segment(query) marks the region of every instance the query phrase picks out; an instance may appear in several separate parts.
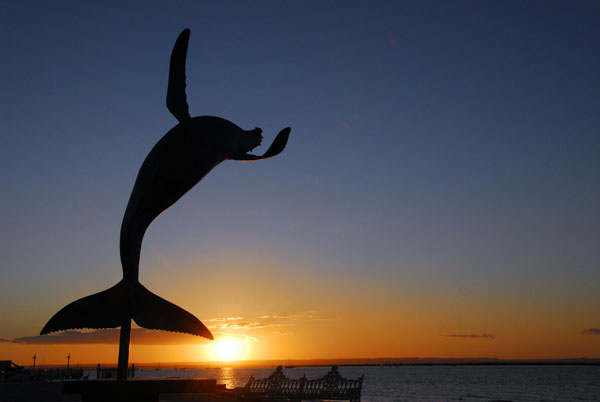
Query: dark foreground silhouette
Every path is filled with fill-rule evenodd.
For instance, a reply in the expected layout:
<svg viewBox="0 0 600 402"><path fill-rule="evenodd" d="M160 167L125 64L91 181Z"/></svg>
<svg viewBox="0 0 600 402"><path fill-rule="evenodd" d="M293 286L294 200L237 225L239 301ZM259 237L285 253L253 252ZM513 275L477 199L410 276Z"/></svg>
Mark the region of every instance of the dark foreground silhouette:
<svg viewBox="0 0 600 402"><path fill-rule="evenodd" d="M126 379L131 322L132 318L140 327L193 334L213 339L212 333L194 315L150 292L139 281L139 261L143 236L151 222L193 187L216 166L225 160L237 160L246 161L270 158L280 153L285 147L291 131L289 127L282 130L262 157L248 153L262 142L261 128L246 131L229 121L218 117L204 116L191 118L185 94L185 63L190 32L188 28L179 35L171 54L167 103L168 110L180 121L153 148L142 164L126 209L120 233L120 255L123 273L123 279L113 287L71 303L54 315L41 331L42 335L57 331L80 328L108 328L121 327L118 378Z"/></svg>
<svg viewBox="0 0 600 402"><path fill-rule="evenodd" d="M251 376L246 385L237 389L238 394L242 396L241 400L257 401L282 400L300 401L303 400L348 400L351 402L360 402L364 375L356 379L347 379L342 377L338 370L338 366L333 365L328 373L322 378L310 380L304 375L298 379L293 379L289 378L284 375L282 366L278 366L275 371L268 378L257 379Z"/></svg>

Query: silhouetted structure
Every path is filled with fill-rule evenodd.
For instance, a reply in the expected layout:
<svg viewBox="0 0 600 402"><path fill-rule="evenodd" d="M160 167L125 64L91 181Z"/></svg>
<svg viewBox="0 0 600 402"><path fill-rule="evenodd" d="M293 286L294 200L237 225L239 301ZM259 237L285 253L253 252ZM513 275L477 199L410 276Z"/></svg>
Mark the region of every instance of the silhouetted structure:
<svg viewBox="0 0 600 402"><path fill-rule="evenodd" d="M362 384L364 375L355 380L343 378L339 373L337 366L332 366L330 371L323 377L319 379L309 380L304 376L297 380L288 378L284 375L282 366L278 366L274 373L270 376L264 379L255 379L252 375L247 384L237 390L238 400L249 401L290 401L313 400L348 400L351 402L360 402L361 398Z"/></svg>
<svg viewBox="0 0 600 402"><path fill-rule="evenodd" d="M123 273L123 279L110 289L83 298L68 305L53 316L42 330L41 334L77 328L108 328L121 327L117 379L125 380L127 371L131 323L132 318L140 327L193 334L213 339L212 334L194 315L150 292L139 281L139 263L142 241L145 231L154 219L178 200L216 166L225 160L259 160L275 156L285 148L291 131L289 127L282 130L262 157L248 153L262 142L261 128L246 131L231 122L221 118L212 116L190 117L185 90L185 65L190 29L185 29L179 36L171 53L167 104L168 110L180 121L153 148L141 166L123 218L120 235L120 254Z"/></svg>
<svg viewBox="0 0 600 402"><path fill-rule="evenodd" d="M0 360L0 381L7 381L22 375L26 371L24 367L18 365L10 360Z"/></svg>
<svg viewBox="0 0 600 402"><path fill-rule="evenodd" d="M22 366L20 366L9 360L0 361L0 383L5 382L26 382L55 381L69 379L79 379L86 378L82 369L73 369L73 367L49 369L26 369ZM1 399L2 394L0 390L0 401L5 400L12 400L10 399Z"/></svg>

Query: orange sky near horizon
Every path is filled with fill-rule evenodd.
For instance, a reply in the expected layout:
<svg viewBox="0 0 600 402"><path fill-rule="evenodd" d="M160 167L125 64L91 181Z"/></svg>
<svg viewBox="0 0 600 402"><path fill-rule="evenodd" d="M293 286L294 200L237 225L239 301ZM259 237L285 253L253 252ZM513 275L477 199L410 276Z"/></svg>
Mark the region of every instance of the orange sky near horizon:
<svg viewBox="0 0 600 402"><path fill-rule="evenodd" d="M198 344L170 345L144 345L132 344L130 350L130 363L209 362L215 364L228 360L269 360L308 359L434 357L449 358L476 358L485 357L507 359L588 358L600 358L600 348L595 336L583 335L575 331L558 328L535 329L532 325L516 331L491 334L494 338L489 338L482 334L462 334L482 336L478 338L466 338L447 336L452 334L431 333L424 335L415 331L392 331L388 328L371 328L365 331L359 331L353 336L345 333L339 328L351 328L358 322L356 318L327 320L305 326L304 330L275 333L272 328L248 331L235 331L230 335L217 336L213 342L198 339ZM34 354L38 357L37 364L64 364L67 354L71 355L73 364L116 364L118 345L97 344L49 345L15 344L5 342L0 344L0 355L4 359L9 359L21 365L29 365ZM239 353L229 358L223 358L213 348L223 339L232 339L239 342ZM548 331L555 334L549 338Z"/></svg>
<svg viewBox="0 0 600 402"><path fill-rule="evenodd" d="M263 360L359 358L443 357L466 358L487 357L509 359L578 358L600 358L600 347L597 336L579 333L597 314L593 299L574 300L560 293L558 285L546 285L525 296L517 289L504 288L498 284L485 292L467 287L448 289L433 281L421 285L437 290L426 294L410 288L417 282L390 277L385 287L372 281L367 274L356 277L312 274L310 278L303 274L302 263L283 275L281 269L285 262L246 254L246 264L221 256L207 262L215 269L212 274L198 272L198 282L193 275L176 286L163 288L162 295L194 312L216 312L220 316L203 320L216 337L214 342L191 336L151 331L144 343L151 343L154 335L160 344L136 344L136 334L132 335L130 362L144 363L191 362L217 362L223 360L214 349L224 339L232 339L239 343L239 351L232 360ZM63 364L66 355L70 353L74 362L90 364L100 363L115 364L117 356L117 345L98 344L42 345L0 342L0 357L29 365L34 352L39 357L38 364ZM202 288L203 299L212 300L205 304L197 296L201 276L213 285ZM149 274L144 281L150 289L160 282L160 274ZM60 301L54 301L48 310L59 307ZM93 289L82 289L79 294L90 294ZM43 325L45 317L39 314L39 326ZM259 274L264 280L251 282ZM177 269L188 271L183 263ZM574 304L588 307L573 309ZM257 266L249 266L247 261L253 261Z"/></svg>

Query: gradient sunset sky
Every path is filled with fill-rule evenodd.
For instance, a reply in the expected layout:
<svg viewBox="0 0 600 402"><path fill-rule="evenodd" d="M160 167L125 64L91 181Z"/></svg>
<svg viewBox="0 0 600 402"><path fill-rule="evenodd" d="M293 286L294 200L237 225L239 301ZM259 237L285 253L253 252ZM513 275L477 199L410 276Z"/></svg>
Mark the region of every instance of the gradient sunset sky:
<svg viewBox="0 0 600 402"><path fill-rule="evenodd" d="M115 331L37 336L48 319L67 303L114 285L122 277L118 249L121 220L139 167L154 144L177 122L165 106L170 51L182 28L192 29L187 60L187 94L191 115L217 115L248 129L262 127L265 147L284 126L293 128L287 149L276 158L254 163L224 162L148 228L141 253L140 280L148 289L192 312L211 328L217 343L229 338L240 343L239 359L398 357L600 358L600 3L596 1L439 1L144 2L4 1L0 4L1 87L0 108L0 358L28 365L36 352L40 363L64 363L67 352L78 362L116 362ZM132 339L130 362L219 360L208 340L137 328Z"/></svg>

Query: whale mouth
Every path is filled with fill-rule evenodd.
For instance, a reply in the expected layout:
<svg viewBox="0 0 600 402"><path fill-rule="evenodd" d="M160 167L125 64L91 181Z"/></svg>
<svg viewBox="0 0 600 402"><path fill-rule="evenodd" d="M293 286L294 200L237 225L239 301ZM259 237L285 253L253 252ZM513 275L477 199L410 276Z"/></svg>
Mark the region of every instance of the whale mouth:
<svg viewBox="0 0 600 402"><path fill-rule="evenodd" d="M261 129L257 127L253 130L249 131L246 138L247 140L248 149L246 152L250 151L257 147L261 145L263 138L262 133L262 129Z"/></svg>
<svg viewBox="0 0 600 402"><path fill-rule="evenodd" d="M287 143L290 133L291 129L287 127L282 129L277 136L266 152L262 155L254 155L247 153L248 151L242 155L238 154L228 156L230 160L231 159L242 161L252 161L270 158L279 154L285 147ZM263 136L259 133L263 131L257 128L256 130L260 130L258 133L259 137L258 144L260 144Z"/></svg>

